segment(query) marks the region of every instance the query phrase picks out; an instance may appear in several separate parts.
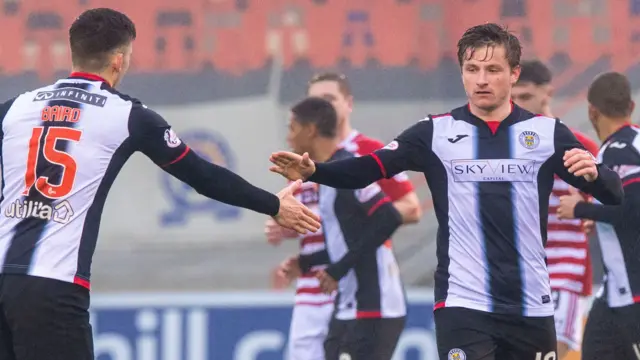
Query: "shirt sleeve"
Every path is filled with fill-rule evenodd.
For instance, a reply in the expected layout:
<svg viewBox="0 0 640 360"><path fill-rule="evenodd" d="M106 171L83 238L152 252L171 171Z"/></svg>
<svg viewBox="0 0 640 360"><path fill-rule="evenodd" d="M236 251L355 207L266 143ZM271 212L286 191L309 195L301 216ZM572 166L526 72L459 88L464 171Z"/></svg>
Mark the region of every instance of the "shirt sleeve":
<svg viewBox="0 0 640 360"><path fill-rule="evenodd" d="M141 151L155 163L171 175L189 185L200 194L212 199L231 205L246 208L266 215L275 216L279 213L280 202L278 197L264 190L254 186L233 172L225 168L209 162L200 157L183 142L160 115L143 105L134 104L131 113L129 125L130 139L133 143L134 150Z"/></svg>
<svg viewBox="0 0 640 360"><path fill-rule="evenodd" d="M622 205L604 205L585 202L581 202L577 203L574 209L574 217L581 219L588 219L600 222L608 223L612 225L620 225L629 219L640 219L640 206L640 180L633 182L627 182L624 188L624 199Z"/></svg>
<svg viewBox="0 0 640 360"><path fill-rule="evenodd" d="M316 164L316 171L308 180L335 188L350 189L359 189L383 178L388 179L405 170L424 171L429 149L429 145L433 127L430 121L425 120L418 123L406 130L385 147L365 156Z"/></svg>
<svg viewBox="0 0 640 360"><path fill-rule="evenodd" d="M363 255L373 252L386 242L391 236L402 224L402 218L400 214L393 205L390 197L385 194L377 183L373 183L365 188L354 192L354 201L357 201L362 212L366 217L366 226L357 233L357 237L347 242L348 246L348 251L340 260L328 266L325 270L333 279L339 280L346 275L348 271L356 265Z"/></svg>
<svg viewBox="0 0 640 360"><path fill-rule="evenodd" d="M621 203L623 198L623 194L622 185L619 176L609 168L602 164L597 164L598 174L598 178L594 182L589 182L583 177L578 177L568 172L568 170L564 165L563 157L566 151L576 148L586 150L584 146L580 143L566 125L556 119L555 133L554 134L555 152L551 160L553 163L554 170L558 176L566 182L586 193L592 195L602 203L610 205L617 205Z"/></svg>

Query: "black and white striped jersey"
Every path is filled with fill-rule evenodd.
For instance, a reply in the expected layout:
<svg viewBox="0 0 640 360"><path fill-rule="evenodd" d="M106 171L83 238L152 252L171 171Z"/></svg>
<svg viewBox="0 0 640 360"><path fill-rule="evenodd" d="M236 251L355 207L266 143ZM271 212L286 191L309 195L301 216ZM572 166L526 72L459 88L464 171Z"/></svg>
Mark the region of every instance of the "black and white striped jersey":
<svg viewBox="0 0 640 360"><path fill-rule="evenodd" d="M622 206L613 206L603 205L598 202L590 203L582 202L575 205L574 214L577 218L596 220L596 227L605 269L604 285L597 296L604 296L611 307L620 307L640 302L640 129L628 124L617 131L604 141L598 155L600 161L618 173L621 179L624 190L624 201Z"/></svg>
<svg viewBox="0 0 640 360"><path fill-rule="evenodd" d="M366 318L398 318L406 315L405 297L398 266L389 239L392 234L402 223L401 216L394 207L390 198L381 189L376 182L363 189L355 190L336 189L321 184L319 191L319 206L325 234L326 247L331 263L324 271L339 281L335 315L337 319L344 320ZM341 148L330 159L335 160L356 157L350 152Z"/></svg>
<svg viewBox="0 0 640 360"><path fill-rule="evenodd" d="M163 118L138 101L116 91L102 79L92 74L74 73L68 78L59 80L55 84L22 94L0 105L0 149L2 173L2 195L0 205L0 272L38 276L76 283L89 288L91 262L98 236L101 215L108 192L119 171L134 152L140 151L169 173L192 186L203 195L214 198L222 196L222 201L237 204L233 188L237 188L237 175L205 161L196 155L182 142ZM248 192L260 193L264 207L255 210L274 215L278 212L279 200L273 195L254 188ZM253 207L245 202L243 206Z"/></svg>
<svg viewBox="0 0 640 360"><path fill-rule="evenodd" d="M481 311L528 316L550 316L554 315L545 250L548 204L555 173L571 185L593 195L605 203L619 204L623 198L619 176L600 164L599 178L590 184L584 178L572 176L565 167L563 159L565 151L575 148L585 149L568 128L557 119L534 115L514 105L509 116L500 122L486 122L472 114L467 105L446 114L428 117L409 128L384 148L369 156L317 165L309 181L340 188L359 188L381 177L389 177L406 170L423 172L430 188L439 225L437 240L438 263L435 275L435 307L463 307Z"/></svg>

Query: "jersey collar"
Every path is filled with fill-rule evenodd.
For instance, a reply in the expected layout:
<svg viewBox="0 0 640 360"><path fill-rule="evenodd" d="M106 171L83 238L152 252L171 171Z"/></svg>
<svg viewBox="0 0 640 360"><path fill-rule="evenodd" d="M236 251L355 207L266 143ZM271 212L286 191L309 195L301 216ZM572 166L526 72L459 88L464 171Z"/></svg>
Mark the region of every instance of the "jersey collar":
<svg viewBox="0 0 640 360"><path fill-rule="evenodd" d="M503 127L508 127L517 122L521 113L521 109L510 100L511 107L511 111L509 115L500 122L500 126L497 128L499 129ZM465 120L477 126L483 126L488 128L486 122L475 115L471 112L469 104L463 107L463 111L466 119L460 119ZM500 119L495 119L495 121L500 121Z"/></svg>
<svg viewBox="0 0 640 360"><path fill-rule="evenodd" d="M95 74L83 72L72 72L69 76L68 78L74 79L72 78L94 81L100 81L105 83L110 86L112 85L107 81L107 80L102 77Z"/></svg>
<svg viewBox="0 0 640 360"><path fill-rule="evenodd" d="M611 140L614 136L615 135L619 133L625 129L629 127L637 127L636 125L628 122L622 125L615 131L605 139L602 143L603 144L604 144Z"/></svg>

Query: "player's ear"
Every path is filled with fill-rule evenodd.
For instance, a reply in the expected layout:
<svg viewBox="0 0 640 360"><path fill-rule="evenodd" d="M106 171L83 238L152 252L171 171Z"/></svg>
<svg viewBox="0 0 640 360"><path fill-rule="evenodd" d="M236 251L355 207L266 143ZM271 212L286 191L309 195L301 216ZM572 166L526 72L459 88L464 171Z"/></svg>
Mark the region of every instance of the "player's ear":
<svg viewBox="0 0 640 360"><path fill-rule="evenodd" d="M629 106L629 114L632 114L635 108L635 102L632 100L631 99Z"/></svg>
<svg viewBox="0 0 640 360"><path fill-rule="evenodd" d="M517 65L512 68L511 69L511 82L512 86L516 84L519 78L521 72L521 68L520 65Z"/></svg>
<svg viewBox="0 0 640 360"><path fill-rule="evenodd" d="M113 55L111 63L111 66L114 71L118 73L122 71L124 64L124 53L123 53L119 51Z"/></svg>

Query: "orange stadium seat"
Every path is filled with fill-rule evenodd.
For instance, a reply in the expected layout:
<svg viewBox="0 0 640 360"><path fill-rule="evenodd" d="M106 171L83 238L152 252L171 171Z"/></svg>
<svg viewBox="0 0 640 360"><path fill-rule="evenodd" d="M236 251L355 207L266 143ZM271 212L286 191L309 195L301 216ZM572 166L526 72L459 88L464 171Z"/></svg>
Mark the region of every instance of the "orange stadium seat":
<svg viewBox="0 0 640 360"><path fill-rule="evenodd" d="M405 10L409 12L409 16L415 17L415 20L410 22L412 27L406 35L410 41L408 45L411 58L422 70L429 70L437 67L442 57L444 49L451 40L448 35L448 31L444 17L444 7L441 0L424 0L419 3L404 6ZM404 15L400 20L408 16Z"/></svg>
<svg viewBox="0 0 640 360"><path fill-rule="evenodd" d="M23 37L25 23L22 16L23 7L21 2L16 2L9 6L5 3L0 14L0 22L3 24L4 36L0 36L0 75L21 73L24 69L23 61L24 45L24 35Z"/></svg>
<svg viewBox="0 0 640 360"><path fill-rule="evenodd" d="M329 68L334 66L340 56L343 41L342 36L344 32L344 15L346 11L347 2L329 1L321 5L309 3L304 6L308 12L308 16L306 20L308 28L309 44L308 56L312 66L319 68Z"/></svg>
<svg viewBox="0 0 640 360"><path fill-rule="evenodd" d="M43 76L51 76L55 71L67 69L70 65L67 42L68 25L83 11L90 7L108 6L127 13L137 25L138 33L132 66L133 72L184 71L191 72L210 67L229 73L239 74L264 67L268 60L276 54L287 69L302 61L315 68L331 68L343 62L359 68L371 63L392 67L416 65L424 70L436 68L443 57L455 58L457 40L467 27L487 22L497 22L507 25L523 39L525 57L536 57L546 61L559 55L570 58L576 69L587 67L605 55L612 55L611 60L614 69L624 69L640 61L640 26L640 16L631 14L630 0L604 2L601 9L574 1L559 3L549 0L337 0L325 1L303 0L272 0L250 1L226 0L158 0L150 1L102 0L80 1L75 0L21 1L6 0L0 14L5 32L13 35L0 38L0 71L4 74L16 74L27 71L37 71Z"/></svg>
<svg viewBox="0 0 640 360"><path fill-rule="evenodd" d="M407 66L413 55L414 47L417 39L415 35L418 22L419 14L416 10L418 6L417 4L398 4L398 0L379 0L372 2L371 13L371 29L374 40L373 49L368 53L381 64L385 66ZM427 46L431 45L430 42L420 45Z"/></svg>

